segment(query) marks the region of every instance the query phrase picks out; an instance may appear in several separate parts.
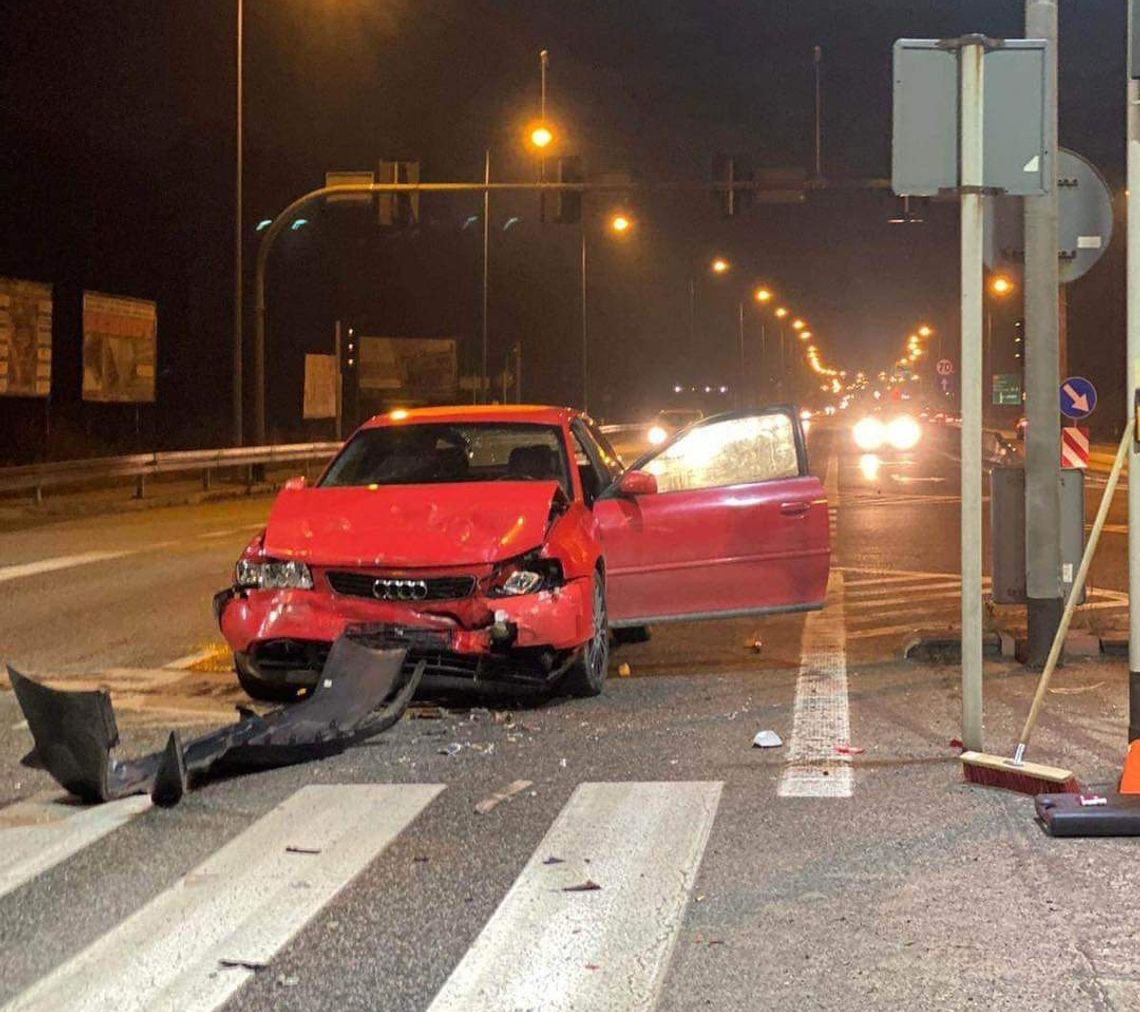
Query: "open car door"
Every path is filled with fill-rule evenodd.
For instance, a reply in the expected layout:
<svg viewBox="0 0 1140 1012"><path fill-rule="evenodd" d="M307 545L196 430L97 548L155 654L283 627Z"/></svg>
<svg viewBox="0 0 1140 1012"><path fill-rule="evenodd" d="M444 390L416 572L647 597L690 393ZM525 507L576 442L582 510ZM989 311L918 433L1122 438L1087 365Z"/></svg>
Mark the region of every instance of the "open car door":
<svg viewBox="0 0 1140 1012"><path fill-rule="evenodd" d="M607 601L612 626L815 609L823 607L829 572L830 549L827 505L821 481L808 474L801 422L790 407L717 416L698 423L640 461L613 486L593 506L606 556Z"/></svg>

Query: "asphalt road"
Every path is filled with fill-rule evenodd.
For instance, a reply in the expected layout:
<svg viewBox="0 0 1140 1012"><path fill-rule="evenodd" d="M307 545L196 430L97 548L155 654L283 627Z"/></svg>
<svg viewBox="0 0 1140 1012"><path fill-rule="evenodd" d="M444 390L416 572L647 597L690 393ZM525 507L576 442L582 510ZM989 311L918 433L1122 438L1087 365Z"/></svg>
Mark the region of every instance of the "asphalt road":
<svg viewBox="0 0 1140 1012"><path fill-rule="evenodd" d="M958 494L952 436L872 468L838 428L813 432L810 453L834 506L834 571L826 610L811 616L656 627L650 642L618 648L606 693L598 699L439 712L425 707L373 742L328 760L207 784L171 811L130 802L94 811L44 803L57 794L43 775L16 763L30 743L11 694L0 691L0 1002L13 1008L444 1009L1068 1008L1133 1009L1140 998L1140 948L1129 901L1140 875L1130 841L1053 841L1036 827L1028 798L964 785L951 741L958 733L957 669L902 662L901 645L915 630L942 631L955 626ZM267 508L265 499L58 522L0 533L0 656L35 675L113 688L126 752L158 746L171 725L193 731L226 720L241 697L217 660L209 599ZM1100 660L1072 663L1058 674L1033 750L1039 759L1071 766L1093 785L1113 779L1125 738L1125 667ZM987 744L1003 749L1028 705L1034 676L997 660L986 669ZM1124 582L1121 502L1115 508L1084 624L1119 623ZM781 749L751 748L759 729L779 732ZM483 815L476 804L515 791Z"/></svg>

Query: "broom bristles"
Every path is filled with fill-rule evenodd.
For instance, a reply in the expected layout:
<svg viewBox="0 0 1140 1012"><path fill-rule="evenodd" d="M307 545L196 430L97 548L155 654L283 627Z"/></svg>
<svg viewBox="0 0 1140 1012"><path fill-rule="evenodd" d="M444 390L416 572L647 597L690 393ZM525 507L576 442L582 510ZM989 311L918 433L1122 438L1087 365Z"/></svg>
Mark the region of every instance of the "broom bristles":
<svg viewBox="0 0 1140 1012"><path fill-rule="evenodd" d="M1026 763L1014 766L1009 758L968 751L962 753L963 770L966 781L986 786L992 786L1034 796L1041 793L1081 793L1082 789L1073 772L1062 768Z"/></svg>

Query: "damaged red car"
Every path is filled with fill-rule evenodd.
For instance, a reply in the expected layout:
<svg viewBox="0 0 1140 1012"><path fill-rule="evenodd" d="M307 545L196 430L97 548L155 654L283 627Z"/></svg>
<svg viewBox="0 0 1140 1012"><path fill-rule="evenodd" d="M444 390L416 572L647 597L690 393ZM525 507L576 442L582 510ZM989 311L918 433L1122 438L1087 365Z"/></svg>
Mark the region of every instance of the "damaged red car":
<svg viewBox="0 0 1140 1012"><path fill-rule="evenodd" d="M265 529L252 540L236 564L234 585L215 598L215 609L242 685L256 699L289 700L315 684L332 643L350 626L408 647L407 665L426 664L425 685L444 689L515 686L589 695L600 693L607 674L611 629L676 621L818 609L824 605L830 554L827 506L821 482L809 474L800 420L792 407L748 411L706 418L626 468L591 418L574 410L548 407L488 406L403 410L371 419L354 434L311 488L303 479L290 479L271 509Z"/></svg>

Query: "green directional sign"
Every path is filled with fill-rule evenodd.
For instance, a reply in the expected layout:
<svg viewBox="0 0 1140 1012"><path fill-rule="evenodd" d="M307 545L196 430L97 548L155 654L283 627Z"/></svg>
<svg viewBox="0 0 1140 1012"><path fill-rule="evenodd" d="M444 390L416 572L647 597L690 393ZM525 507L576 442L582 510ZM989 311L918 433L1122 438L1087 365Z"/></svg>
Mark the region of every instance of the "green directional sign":
<svg viewBox="0 0 1140 1012"><path fill-rule="evenodd" d="M992 379L992 404L999 405L1016 406L1022 404L1020 376L1016 374L993 374Z"/></svg>

